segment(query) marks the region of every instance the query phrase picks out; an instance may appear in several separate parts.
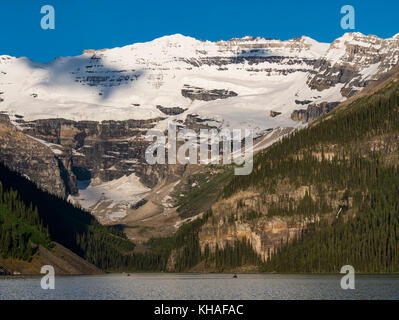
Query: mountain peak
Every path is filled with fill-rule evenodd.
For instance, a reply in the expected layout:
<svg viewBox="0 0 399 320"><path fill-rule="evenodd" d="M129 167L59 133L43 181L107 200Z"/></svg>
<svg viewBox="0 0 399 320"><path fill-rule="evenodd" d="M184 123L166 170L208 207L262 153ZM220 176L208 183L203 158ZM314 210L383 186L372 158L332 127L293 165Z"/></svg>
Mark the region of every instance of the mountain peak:
<svg viewBox="0 0 399 320"><path fill-rule="evenodd" d="M348 33L344 33L341 37L337 38L334 42L338 42L353 41L357 39L362 38L363 39L369 37L359 32L346 32Z"/></svg>
<svg viewBox="0 0 399 320"><path fill-rule="evenodd" d="M167 35L163 36L155 39L149 42L167 42L178 43L192 42L196 42L200 41L192 37L183 35L179 33L175 33L177 34Z"/></svg>

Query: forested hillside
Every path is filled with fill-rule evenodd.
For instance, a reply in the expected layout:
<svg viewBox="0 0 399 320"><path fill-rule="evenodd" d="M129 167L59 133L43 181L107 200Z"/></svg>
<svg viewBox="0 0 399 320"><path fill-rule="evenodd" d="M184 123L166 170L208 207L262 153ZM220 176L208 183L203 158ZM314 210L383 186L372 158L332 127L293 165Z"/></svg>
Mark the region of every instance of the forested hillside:
<svg viewBox="0 0 399 320"><path fill-rule="evenodd" d="M4 166L0 163L0 221L1 235L0 252L3 257L12 257L29 261L39 245L49 249L53 246L51 241L56 241L98 267L104 270L114 267L119 261L118 257L123 256L134 249L134 244L127 240L123 233L112 227L101 226L92 215L72 205L66 201L37 188L35 184Z"/></svg>
<svg viewBox="0 0 399 320"><path fill-rule="evenodd" d="M333 113L307 128L294 133L275 144L256 157L253 172L247 176L236 176L224 187L223 194L224 199L232 199L240 194L252 192L251 205L241 199L232 206L230 212L214 212L220 218L229 217L230 225L248 222L258 226L274 217L285 219L295 217L304 221L304 227L293 237L280 238L280 243L269 246L267 240L263 243L267 262L262 268L266 271L289 272L339 272L341 266L348 264L353 265L358 272L399 272L399 89L398 81L391 81L384 88L369 96L360 98L344 108L338 108ZM300 188L306 190L303 196L297 196Z"/></svg>
<svg viewBox="0 0 399 320"><path fill-rule="evenodd" d="M27 260L29 261L39 245L48 248L52 247L51 240L47 228L44 227L38 214L37 208L27 207L19 198L17 192L12 190L4 191L0 181L0 253L3 258L11 257L16 259Z"/></svg>

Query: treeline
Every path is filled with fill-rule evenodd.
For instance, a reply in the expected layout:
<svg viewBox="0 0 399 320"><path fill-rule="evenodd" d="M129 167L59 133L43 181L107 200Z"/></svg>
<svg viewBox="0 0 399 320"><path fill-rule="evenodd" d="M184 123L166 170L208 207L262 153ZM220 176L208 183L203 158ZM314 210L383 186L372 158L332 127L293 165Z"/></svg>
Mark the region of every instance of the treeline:
<svg viewBox="0 0 399 320"><path fill-rule="evenodd" d="M15 190L4 191L2 183L0 181L0 255L4 258L10 257L23 260L30 260L37 249L39 245L47 248L51 248L52 244L47 228L43 226L37 210L31 206L27 207L19 198L18 194Z"/></svg>
<svg viewBox="0 0 399 320"><path fill-rule="evenodd" d="M252 173L246 176L234 176L228 184L224 187L223 196L228 197L240 190L244 190L250 187L262 185L272 188L280 175L295 176L297 170L307 170L313 180L317 177L317 172L312 175L311 161L315 163L317 159L312 159L312 151L323 153L323 146L329 146L333 145L349 147L353 144L359 143L370 137L379 136L389 133L399 133L399 84L393 83L386 88L373 95L356 100L343 110L337 110L329 114L318 123L302 130L297 131L272 145L254 159L254 167ZM294 155L300 156L303 152L305 157L303 161L299 159L295 160ZM346 150L343 148L341 158L347 158Z"/></svg>
<svg viewBox="0 0 399 320"><path fill-rule="evenodd" d="M379 272L384 273L399 272L399 169L397 165L383 166L382 155L373 154L370 158L365 159L353 157L353 161L343 161L341 175L330 175L331 180L322 175L323 179L332 186L348 187L345 193L346 199L352 198L351 210L347 211L348 207L342 207L342 212L332 224L323 219L312 228L317 231L303 233L291 242L283 244L270 258L265 267L265 271L288 272L338 272L343 265L350 264L359 272ZM319 167L315 166L316 173Z"/></svg>
<svg viewBox="0 0 399 320"><path fill-rule="evenodd" d="M240 240L235 240L233 244L228 243L221 249L217 244L214 253L210 250L208 244L205 248L203 256L204 261L207 268L215 268L218 272L222 272L226 270L234 269L243 266L257 266L255 267L263 266L264 264L261 258L253 248L250 242L245 237Z"/></svg>
<svg viewBox="0 0 399 320"><path fill-rule="evenodd" d="M289 199L285 201L271 202L268 206L267 214L269 217L276 216L291 216L295 214L300 215L306 217L313 217L317 215L322 215L331 212L333 209L329 203L328 203L323 195L322 191L318 193L318 197L316 201L313 200L308 191L307 191L302 199L297 202L294 201L294 199Z"/></svg>
<svg viewBox="0 0 399 320"><path fill-rule="evenodd" d="M4 255L11 255L28 261L34 252L30 249L30 243L49 247L49 241L56 241L98 267L105 270L114 265L114 261L122 261L124 256L134 250L134 244L127 239L124 233L114 228L100 225L91 214L54 195L40 189L36 185L19 174L12 171L4 165L0 163L0 181L2 185L2 199L1 210L2 228L6 228L7 232L1 233L4 245L2 252L8 252ZM11 235L11 245L8 239Z"/></svg>
<svg viewBox="0 0 399 320"><path fill-rule="evenodd" d="M302 234L291 242L283 244L278 249L276 253L271 255L263 271L288 272L338 273L343 265L352 265L357 272L370 273L399 273L399 210L397 192L378 194L374 193L368 197L361 207L358 215L351 217L346 221L342 218L330 225L323 221L317 226L316 231Z"/></svg>
<svg viewBox="0 0 399 320"><path fill-rule="evenodd" d="M264 214L273 215L301 215L318 216L322 218L293 240L280 245L263 266L263 271L288 272L338 272L343 265L350 264L359 272L399 272L399 190L398 145L395 138L399 132L399 84L391 83L388 87L371 96L359 99L345 109L336 111L309 127L294 133L275 144L256 157L252 174L234 177L223 191L223 196L228 197L240 190L252 188L267 194L277 193L279 184L286 183L294 187L307 186L313 190L315 201L308 195L293 203L290 199L276 203L271 203ZM390 150L387 154L371 147L367 141L379 138L380 144ZM322 217L323 213L333 213L329 219ZM332 150L334 155L326 156L325 152Z"/></svg>

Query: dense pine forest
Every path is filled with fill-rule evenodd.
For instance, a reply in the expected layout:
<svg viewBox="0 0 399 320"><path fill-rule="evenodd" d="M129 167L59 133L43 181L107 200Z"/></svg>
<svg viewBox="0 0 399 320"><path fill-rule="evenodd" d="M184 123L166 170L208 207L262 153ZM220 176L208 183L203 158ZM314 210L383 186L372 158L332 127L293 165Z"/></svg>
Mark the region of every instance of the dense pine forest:
<svg viewBox="0 0 399 320"><path fill-rule="evenodd" d="M35 184L18 174L10 170L0 163L0 219L1 235L0 254L5 257L12 257L29 261L35 252L35 248L40 245L50 249L52 246L51 241L56 241L100 268L106 270L113 265L114 258L134 250L134 244L127 240L125 235L116 228L101 226L92 215L76 207L64 200L37 188Z"/></svg>
<svg viewBox="0 0 399 320"><path fill-rule="evenodd" d="M28 207L20 200L16 191L11 190L7 191L3 191L2 183L0 181L0 255L4 258L11 257L17 259L25 260L29 261L37 249L38 244L49 249L53 246L47 229L43 225L38 214L37 208Z"/></svg>
<svg viewBox="0 0 399 320"><path fill-rule="evenodd" d="M274 144L256 157L254 161L254 171L248 176L235 176L232 180L224 189L223 196L227 197L235 192L254 186L260 185L266 187L272 186L276 179L270 182L270 178L279 177L287 177L295 179L298 175L304 178L308 177L308 182L312 182L321 178L317 172L313 172L313 164L317 163L312 152L319 152L323 155L330 148L335 147L341 159L348 158L354 154L359 154L366 140L399 133L399 84L392 83L377 93L367 97L360 98L344 109L334 110L315 124L306 129L297 131ZM299 159L294 155L303 155L306 159ZM338 162L338 157L334 158Z"/></svg>
<svg viewBox="0 0 399 320"><path fill-rule="evenodd" d="M262 266L264 271L287 272L339 272L342 265L351 264L357 272L377 272L386 273L399 272L399 114L399 83L392 82L383 89L372 95L357 100L345 108L336 110L316 123L283 139L256 157L252 174L233 178L223 191L223 197L227 198L241 190L260 190L264 195L276 193L282 182L294 187L307 186L313 191L313 195L306 194L304 198L298 201L281 197L278 202L267 203L267 209L257 212L252 216L261 217L278 215L285 216L295 215L313 218L311 228L304 229L294 240L282 243Z"/></svg>

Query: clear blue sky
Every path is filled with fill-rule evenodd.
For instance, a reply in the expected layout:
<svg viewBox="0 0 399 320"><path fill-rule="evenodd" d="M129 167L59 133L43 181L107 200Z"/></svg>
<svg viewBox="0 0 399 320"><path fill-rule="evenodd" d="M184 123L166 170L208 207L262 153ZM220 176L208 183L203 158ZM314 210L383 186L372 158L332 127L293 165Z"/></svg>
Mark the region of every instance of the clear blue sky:
<svg viewBox="0 0 399 320"><path fill-rule="evenodd" d="M295 1L273 0L161 0L48 0L0 0L0 53L15 56L26 56L35 61L49 61L60 55L80 55L83 49L99 49L125 45L137 42L145 42L164 35L178 33L206 40L217 40L248 35L278 38L283 40L303 35L307 35L319 41L330 42L344 33L340 26L340 8L347 4L353 5L356 11L356 31L368 34L375 34L386 39L399 32L399 0L299 0ZM43 16L40 12L41 6L51 4L55 9L55 30L41 30L40 21Z"/></svg>

